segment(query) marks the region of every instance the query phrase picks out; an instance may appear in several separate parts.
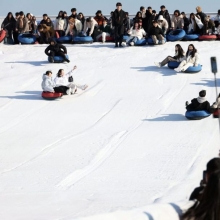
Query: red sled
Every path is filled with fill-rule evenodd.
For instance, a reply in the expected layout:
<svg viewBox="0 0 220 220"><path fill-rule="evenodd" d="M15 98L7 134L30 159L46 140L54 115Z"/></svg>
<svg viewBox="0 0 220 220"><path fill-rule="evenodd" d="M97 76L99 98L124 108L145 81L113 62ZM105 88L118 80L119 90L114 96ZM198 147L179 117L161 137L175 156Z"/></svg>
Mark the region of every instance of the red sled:
<svg viewBox="0 0 220 220"><path fill-rule="evenodd" d="M200 41L212 41L217 39L216 35L201 35L199 38Z"/></svg>
<svg viewBox="0 0 220 220"><path fill-rule="evenodd" d="M63 95L63 93L59 93L45 92L46 91L42 92L42 98L49 100L54 100L62 97Z"/></svg>
<svg viewBox="0 0 220 220"><path fill-rule="evenodd" d="M110 36L106 36L106 42L114 42L114 38ZM102 41L102 37L101 37L97 40L101 42Z"/></svg>
<svg viewBox="0 0 220 220"><path fill-rule="evenodd" d="M220 109L217 109L213 114L214 119L215 118L219 118L220 116Z"/></svg>
<svg viewBox="0 0 220 220"><path fill-rule="evenodd" d="M1 30L0 33L0 43L3 41L6 36L6 31L5 30Z"/></svg>

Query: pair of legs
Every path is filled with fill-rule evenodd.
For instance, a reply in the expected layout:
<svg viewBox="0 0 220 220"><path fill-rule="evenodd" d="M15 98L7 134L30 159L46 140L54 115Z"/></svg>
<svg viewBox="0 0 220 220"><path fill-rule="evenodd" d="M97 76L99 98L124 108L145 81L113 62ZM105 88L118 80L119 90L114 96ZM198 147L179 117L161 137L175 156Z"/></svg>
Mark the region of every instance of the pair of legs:
<svg viewBox="0 0 220 220"><path fill-rule="evenodd" d="M57 93L60 93L67 94L67 90L69 90L69 87L65 86L57 86L59 87L54 87L54 91Z"/></svg>
<svg viewBox="0 0 220 220"><path fill-rule="evenodd" d="M137 41L139 39L136 37L131 36L126 40L126 44L129 45L133 46ZM132 44L132 42L133 42L133 43Z"/></svg>
<svg viewBox="0 0 220 220"><path fill-rule="evenodd" d="M66 58L66 56L63 51L59 51L57 52L51 51L49 55L52 60L51 61L55 60L54 59L54 56L59 56L63 58L65 60L63 61L70 62L70 60Z"/></svg>
<svg viewBox="0 0 220 220"><path fill-rule="evenodd" d="M187 60L183 60L178 67L174 69L174 70L178 72L185 71L191 66L194 66L194 64L186 61Z"/></svg>
<svg viewBox="0 0 220 220"><path fill-rule="evenodd" d="M121 30L125 28L122 26L116 26L114 30L115 32L115 47L121 46L120 47L122 46L123 34L124 31Z"/></svg>
<svg viewBox="0 0 220 220"><path fill-rule="evenodd" d="M106 37L109 37L110 35L110 34L106 32L103 32L96 37L96 41L98 41L100 37L102 37L102 41L103 43L106 42Z"/></svg>
<svg viewBox="0 0 220 220"><path fill-rule="evenodd" d="M152 35L152 39L154 43L154 44L158 44L160 41L162 44L166 41L164 41L164 37L160 34L158 35Z"/></svg>
<svg viewBox="0 0 220 220"><path fill-rule="evenodd" d="M163 61L158 63L159 62L155 62L155 65L159 67L165 66L168 62L172 61L176 61L176 62L178 61L174 58L170 56L167 56Z"/></svg>
<svg viewBox="0 0 220 220"><path fill-rule="evenodd" d="M84 90L89 86L85 84L83 85L78 84L74 83L70 83L67 87L71 89L70 93L71 91L71 94L74 94L77 90L78 89Z"/></svg>

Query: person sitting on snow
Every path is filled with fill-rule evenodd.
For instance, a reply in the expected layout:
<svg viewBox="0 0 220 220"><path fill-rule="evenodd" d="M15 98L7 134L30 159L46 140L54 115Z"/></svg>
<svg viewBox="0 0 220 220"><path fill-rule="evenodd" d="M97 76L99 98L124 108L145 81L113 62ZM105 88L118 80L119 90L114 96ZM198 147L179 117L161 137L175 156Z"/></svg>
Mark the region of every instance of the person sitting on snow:
<svg viewBox="0 0 220 220"><path fill-rule="evenodd" d="M54 29L52 28L54 27L51 27L45 24L39 24L37 28L37 29L39 32L40 33L39 42L40 43L44 44L45 43L49 43L50 39L54 37L55 33Z"/></svg>
<svg viewBox="0 0 220 220"><path fill-rule="evenodd" d="M199 111L204 110L210 113L213 113L217 107L217 104L215 103L214 102L212 106L210 106L210 103L206 100L205 95L206 97L206 90L203 90L199 92L199 97L197 98L192 99L190 105L188 101L186 103L186 109L189 111Z"/></svg>
<svg viewBox="0 0 220 220"><path fill-rule="evenodd" d="M63 69L60 69L57 74L56 78L54 80L56 87L60 87L61 86L66 87L71 90L68 90L68 94L74 94L77 90L78 88L82 90L84 90L89 86L85 84L86 85L80 85L75 83L72 76L73 71L78 67L76 66L74 66L72 70L67 73L65 73Z"/></svg>
<svg viewBox="0 0 220 220"><path fill-rule="evenodd" d="M69 94L71 90L70 89L69 87L63 86L56 86L52 78L52 71L46 71L45 75L44 73L43 76L43 80L41 86L44 92L57 93Z"/></svg>
<svg viewBox="0 0 220 220"><path fill-rule="evenodd" d="M159 42L160 40L161 44L164 44L165 42L165 36L163 31L158 25L158 23L155 19L153 22L153 26L151 27L149 31L148 36L151 36L154 43L155 44L157 45Z"/></svg>
<svg viewBox="0 0 220 220"><path fill-rule="evenodd" d="M197 50L193 44L191 44L188 46L188 50L186 54L186 59L181 62L178 67L174 69L177 72L185 71L191 66L198 66L199 64L199 55L197 51Z"/></svg>
<svg viewBox="0 0 220 220"><path fill-rule="evenodd" d="M45 54L50 57L49 58L50 62L54 62L54 56L59 56L63 58L64 60L65 61L69 63L70 61L71 60L67 59L66 54L67 54L67 50L65 46L61 44L59 44L53 39L50 40L50 44L45 50Z"/></svg>
<svg viewBox="0 0 220 220"><path fill-rule="evenodd" d="M158 26L163 30L164 36L166 34L169 27L167 20L165 18L164 19L162 15L159 16L157 22L158 20Z"/></svg>
<svg viewBox="0 0 220 220"><path fill-rule="evenodd" d="M204 20L203 33L205 35L209 35L214 34L215 30L215 25L213 21L207 16L207 18L206 16Z"/></svg>
<svg viewBox="0 0 220 220"><path fill-rule="evenodd" d="M102 42L105 43L106 41L106 37L109 37L111 34L111 29L109 25L107 25L107 20L104 20L103 23L104 24L100 26L99 29L101 33L102 34L100 34L96 37L96 41L98 41L101 36L102 38Z"/></svg>

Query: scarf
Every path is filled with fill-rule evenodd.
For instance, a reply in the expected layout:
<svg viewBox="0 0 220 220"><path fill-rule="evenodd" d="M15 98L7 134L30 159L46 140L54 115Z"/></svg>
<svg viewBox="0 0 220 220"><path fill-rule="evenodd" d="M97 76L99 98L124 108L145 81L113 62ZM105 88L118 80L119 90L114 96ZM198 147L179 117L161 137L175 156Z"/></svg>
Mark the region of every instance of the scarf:
<svg viewBox="0 0 220 220"><path fill-rule="evenodd" d="M200 97L200 95L197 99L197 101L201 104L205 102L206 100L206 98L204 97Z"/></svg>

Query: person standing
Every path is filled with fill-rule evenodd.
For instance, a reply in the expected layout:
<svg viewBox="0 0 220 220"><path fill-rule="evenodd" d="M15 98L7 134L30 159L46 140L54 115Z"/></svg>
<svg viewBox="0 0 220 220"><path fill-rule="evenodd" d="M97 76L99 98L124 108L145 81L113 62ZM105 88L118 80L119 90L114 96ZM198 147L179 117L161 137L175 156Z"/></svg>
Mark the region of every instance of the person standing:
<svg viewBox="0 0 220 220"><path fill-rule="evenodd" d="M122 43L124 31L124 21L126 18L126 14L122 9L122 5L119 1L116 5L117 9L114 11L112 19L112 23L114 28L115 34L115 47L122 47Z"/></svg>

